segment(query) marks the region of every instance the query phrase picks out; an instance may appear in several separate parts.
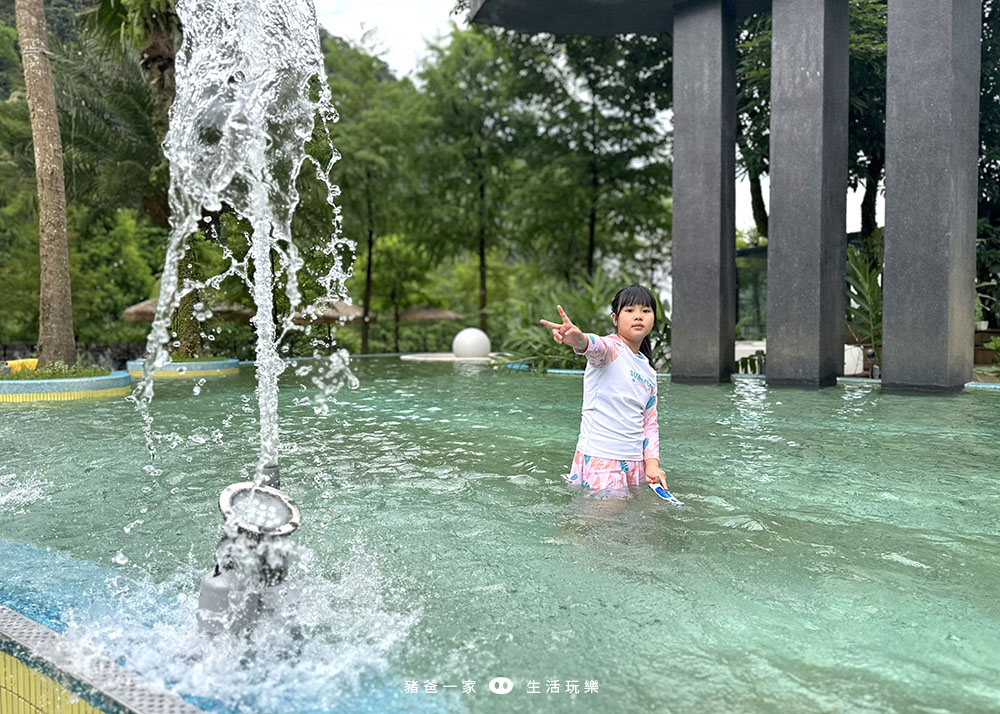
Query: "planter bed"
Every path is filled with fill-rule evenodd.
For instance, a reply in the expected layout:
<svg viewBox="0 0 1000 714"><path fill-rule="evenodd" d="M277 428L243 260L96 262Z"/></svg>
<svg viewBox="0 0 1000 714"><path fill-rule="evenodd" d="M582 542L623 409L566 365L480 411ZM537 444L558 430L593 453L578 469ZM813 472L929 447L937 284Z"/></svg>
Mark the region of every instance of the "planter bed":
<svg viewBox="0 0 1000 714"><path fill-rule="evenodd" d="M165 368L157 370L153 373L154 378L190 378L224 376L238 374L239 370L239 359L220 359L209 361L199 361L173 362ZM143 375L143 360L128 360L127 365L128 374L133 378L141 379Z"/></svg>
<svg viewBox="0 0 1000 714"><path fill-rule="evenodd" d="M62 401L88 398L119 397L129 393L131 381L128 373L124 371L115 371L109 375L93 377L87 377L27 380L0 380L0 402Z"/></svg>

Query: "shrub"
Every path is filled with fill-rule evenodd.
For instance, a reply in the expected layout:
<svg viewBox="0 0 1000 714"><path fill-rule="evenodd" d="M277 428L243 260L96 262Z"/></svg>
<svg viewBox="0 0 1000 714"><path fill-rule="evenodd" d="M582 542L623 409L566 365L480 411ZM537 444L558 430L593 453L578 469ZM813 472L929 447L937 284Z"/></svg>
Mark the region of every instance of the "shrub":
<svg viewBox="0 0 1000 714"><path fill-rule="evenodd" d="M539 325L539 318L559 322L556 305L562 305L570 319L584 332L604 334L612 330L610 308L615 295L622 286L633 283L624 275L614 279L599 268L591 280L581 280L570 290L550 285L534 291L533 295L516 303L502 348L509 356L500 363L525 362L534 370L543 372L552 367L567 368L585 368L586 360L570 348L553 342L551 331ZM657 324L650 336L653 349L654 367L663 367L669 360L670 322L660 305Z"/></svg>
<svg viewBox="0 0 1000 714"><path fill-rule="evenodd" d="M23 369L0 376L0 379L13 380L28 380L74 378L105 376L110 374L109 370L98 366L81 364L69 365L61 361L57 361L46 366L32 370L28 369Z"/></svg>

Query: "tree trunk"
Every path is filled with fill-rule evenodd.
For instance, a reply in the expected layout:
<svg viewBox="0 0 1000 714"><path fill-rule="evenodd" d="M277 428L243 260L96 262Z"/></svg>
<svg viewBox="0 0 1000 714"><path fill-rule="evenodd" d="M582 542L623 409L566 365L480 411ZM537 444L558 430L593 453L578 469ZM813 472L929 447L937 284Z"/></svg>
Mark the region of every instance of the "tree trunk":
<svg viewBox="0 0 1000 714"><path fill-rule="evenodd" d="M47 46L47 29L41 0L15 0L16 23L22 56L33 143L39 208L40 291L39 314L38 367L58 361L71 365L76 363L76 350L73 326L66 217L65 191L62 152L53 81Z"/></svg>
<svg viewBox="0 0 1000 714"><path fill-rule="evenodd" d="M591 159L591 195L588 222L588 241L587 264L587 274L592 279L595 269L596 236L597 207L598 175L596 164L596 160Z"/></svg>
<svg viewBox="0 0 1000 714"><path fill-rule="evenodd" d="M769 219L767 210L767 206L763 198L761 179L761 173L758 171L752 171L748 169L748 176L750 184L752 212L758 234L760 238L766 238L768 235Z"/></svg>
<svg viewBox="0 0 1000 714"><path fill-rule="evenodd" d="M172 351L183 358L194 358L202 356L201 324L194 315L194 305L202 299L196 289L182 298L174 315L173 322L173 331L178 336L174 339L180 344ZM197 266L196 251L194 243L198 234L189 238L187 248L178 265L178 284L182 289L186 280L199 280L200 272Z"/></svg>
<svg viewBox="0 0 1000 714"><path fill-rule="evenodd" d="M596 153L597 136L597 112L596 103L591 101L591 158L590 162L591 184L591 191L588 221L588 242L587 265L587 274L589 278L593 277L595 269L596 235L597 205L599 182ZM592 84L588 81L588 87Z"/></svg>
<svg viewBox="0 0 1000 714"><path fill-rule="evenodd" d="M881 178L884 166L884 159L880 157L870 158L865 180L865 189L861 206L861 237L863 242L869 238L877 228L876 209L879 182Z"/></svg>
<svg viewBox="0 0 1000 714"><path fill-rule="evenodd" d="M372 212L370 173L366 170L367 183L365 189L368 227L367 258L363 304L363 315L361 327L361 354L369 354L369 320L372 290L373 250L375 239Z"/></svg>
<svg viewBox="0 0 1000 714"><path fill-rule="evenodd" d="M487 327L487 315L486 311L487 301L487 275L486 252L486 194L485 177L480 163L478 176L479 182L478 250L479 254L479 329L488 334ZM481 163L482 155L481 148L476 148Z"/></svg>
<svg viewBox="0 0 1000 714"><path fill-rule="evenodd" d="M393 287L391 295L391 300L393 307L394 316L393 327L393 334L394 346L393 350L396 354L400 352L399 345L399 326L400 322L399 317L399 311L396 288Z"/></svg>

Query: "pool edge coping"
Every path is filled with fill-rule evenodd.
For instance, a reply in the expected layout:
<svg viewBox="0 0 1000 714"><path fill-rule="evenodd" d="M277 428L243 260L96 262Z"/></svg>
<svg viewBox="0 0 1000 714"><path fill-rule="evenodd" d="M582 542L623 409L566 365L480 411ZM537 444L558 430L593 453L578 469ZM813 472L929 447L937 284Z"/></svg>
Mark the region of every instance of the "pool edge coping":
<svg viewBox="0 0 1000 714"><path fill-rule="evenodd" d="M137 674L103 658L89 658L85 661L78 661L73 655L63 635L4 605L0 605L0 650L12 656L26 666L48 677L99 710L113 714L205 714L202 710L173 693L157 689Z"/></svg>

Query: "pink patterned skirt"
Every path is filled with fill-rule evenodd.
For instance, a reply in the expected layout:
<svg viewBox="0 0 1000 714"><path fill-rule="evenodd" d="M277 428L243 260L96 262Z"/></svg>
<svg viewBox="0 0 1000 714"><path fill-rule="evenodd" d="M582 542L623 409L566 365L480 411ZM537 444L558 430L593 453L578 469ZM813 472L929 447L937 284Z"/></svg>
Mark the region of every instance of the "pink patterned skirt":
<svg viewBox="0 0 1000 714"><path fill-rule="evenodd" d="M630 486L635 487L646 483L644 461L632 461L586 456L578 450L575 453L570 473L562 476L568 483L596 491L615 490L627 490Z"/></svg>

